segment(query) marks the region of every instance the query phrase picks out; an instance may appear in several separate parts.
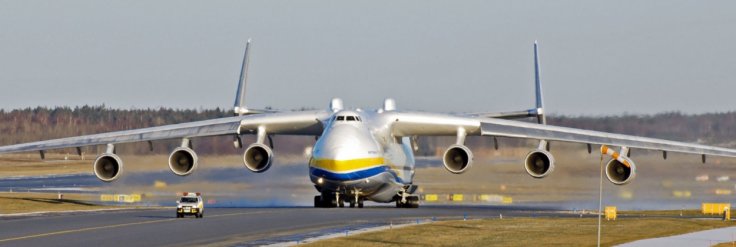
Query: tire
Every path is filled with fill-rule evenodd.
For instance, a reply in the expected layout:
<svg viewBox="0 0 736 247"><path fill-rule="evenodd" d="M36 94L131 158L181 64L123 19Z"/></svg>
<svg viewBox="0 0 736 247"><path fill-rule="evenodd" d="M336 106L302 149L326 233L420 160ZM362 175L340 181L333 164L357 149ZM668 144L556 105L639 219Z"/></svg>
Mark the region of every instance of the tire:
<svg viewBox="0 0 736 247"><path fill-rule="evenodd" d="M349 202L349 206L350 208L354 208L356 205L356 203L354 202Z"/></svg>
<svg viewBox="0 0 736 247"><path fill-rule="evenodd" d="M315 208L319 208L323 207L322 203L321 196L314 196L314 206Z"/></svg>
<svg viewBox="0 0 736 247"><path fill-rule="evenodd" d="M418 208L419 206L419 197L417 196L410 196L408 197L407 198L407 208Z"/></svg>
<svg viewBox="0 0 736 247"><path fill-rule="evenodd" d="M338 201L338 205L340 208L344 208L345 206L344 200L340 200Z"/></svg>
<svg viewBox="0 0 736 247"><path fill-rule="evenodd" d="M364 199L362 198L358 198L358 203L357 201L358 207L359 208L363 208L364 206Z"/></svg>
<svg viewBox="0 0 736 247"><path fill-rule="evenodd" d="M182 218L182 215L178 213L176 214L176 218Z"/></svg>

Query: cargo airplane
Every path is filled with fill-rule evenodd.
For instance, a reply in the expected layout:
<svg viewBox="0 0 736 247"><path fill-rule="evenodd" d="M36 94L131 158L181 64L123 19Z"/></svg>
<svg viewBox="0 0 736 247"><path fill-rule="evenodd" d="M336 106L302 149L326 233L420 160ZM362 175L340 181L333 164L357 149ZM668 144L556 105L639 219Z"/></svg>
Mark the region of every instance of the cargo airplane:
<svg viewBox="0 0 736 247"><path fill-rule="evenodd" d="M82 147L103 145L106 151L94 159L93 172L101 181L112 182L123 174L123 160L115 153L115 145L123 143L146 142L150 145L157 140L181 140L181 145L172 151L168 160L169 169L178 176L191 175L198 166L198 155L192 147L192 139L209 136L232 136L235 148L243 148L242 135L255 135L257 140L246 147L242 158L246 169L256 173L266 172L272 165L274 156L271 139L272 135L295 135L314 136L316 140L308 162L310 178L318 192L314 199L314 207L344 207L346 202L351 207L362 207L365 200L383 203L395 202L397 207L418 208L419 198L414 193L418 187L413 183L415 169L415 136L455 136L457 141L446 149L441 158L447 171L457 174L468 171L474 161L473 152L464 144L467 136L511 137L538 140L539 145L527 154L523 166L532 178L544 178L555 169L555 159L549 151L549 141L570 142L587 144L588 153L594 144L612 157L605 166L606 178L615 185L623 185L633 180L636 174L636 165L628 155L630 149L644 149L661 151L665 159L668 151L701 155L704 163L706 155L735 157L736 150L681 142L547 125L543 106L537 43L534 44L536 107L529 110L500 113L454 114L405 111L399 110L394 99L386 99L378 110L346 109L340 99L332 99L327 109L312 111L269 111L248 109L244 104L248 71L250 39L245 48L234 108L234 116L208 120L26 143L0 147L0 153L38 151L43 159L46 150L75 148L80 155ZM522 118L535 118L536 122L518 121Z"/></svg>

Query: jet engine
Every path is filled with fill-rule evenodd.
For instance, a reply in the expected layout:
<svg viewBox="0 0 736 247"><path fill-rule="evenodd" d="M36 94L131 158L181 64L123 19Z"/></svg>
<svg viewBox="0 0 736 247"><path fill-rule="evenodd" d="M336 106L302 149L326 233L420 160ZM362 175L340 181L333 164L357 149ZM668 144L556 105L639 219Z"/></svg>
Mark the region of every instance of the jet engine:
<svg viewBox="0 0 736 247"><path fill-rule="evenodd" d="M253 172L260 173L264 172L269 169L272 163L273 155L272 149L263 144L259 143L254 143L247 148L244 154L243 158L244 164L247 168Z"/></svg>
<svg viewBox="0 0 736 247"><path fill-rule="evenodd" d="M93 169L96 177L102 181L107 182L111 182L115 180L122 174L123 170L123 163L121 159L117 155L110 153L104 153L97 157L93 164Z"/></svg>
<svg viewBox="0 0 736 247"><path fill-rule="evenodd" d="M531 152L526 156L525 161L525 168L528 174L535 178L543 178L551 174L554 169L555 160L552 154L545 150L541 149L538 149Z"/></svg>
<svg viewBox="0 0 736 247"><path fill-rule="evenodd" d="M186 176L192 173L197 167L198 161L198 157L196 153L191 148L187 147L178 147L170 154L169 159L169 167L174 174L181 176Z"/></svg>
<svg viewBox="0 0 736 247"><path fill-rule="evenodd" d="M472 164L473 159L473 155L471 151L465 146L461 145L453 145L448 148L445 152L443 156L443 163L445 167L448 171L453 173L458 174L465 172Z"/></svg>
<svg viewBox="0 0 736 247"><path fill-rule="evenodd" d="M610 160L607 164L605 168L606 175L610 182L617 185L622 185L626 184L630 182L634 179L636 175L635 171L636 171L635 163L627 157L620 156Z"/></svg>

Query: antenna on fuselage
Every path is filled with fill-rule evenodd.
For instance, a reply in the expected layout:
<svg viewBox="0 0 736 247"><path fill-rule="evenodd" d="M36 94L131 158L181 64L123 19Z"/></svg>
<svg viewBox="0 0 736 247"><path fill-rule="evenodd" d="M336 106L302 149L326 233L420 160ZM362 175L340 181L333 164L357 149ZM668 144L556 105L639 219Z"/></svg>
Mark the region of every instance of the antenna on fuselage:
<svg viewBox="0 0 736 247"><path fill-rule="evenodd" d="M251 42L250 37L247 41L245 49L240 75L236 97L234 104L233 112L235 116L240 116L248 114L250 112L245 105L246 87L248 74L249 54L249 49Z"/></svg>

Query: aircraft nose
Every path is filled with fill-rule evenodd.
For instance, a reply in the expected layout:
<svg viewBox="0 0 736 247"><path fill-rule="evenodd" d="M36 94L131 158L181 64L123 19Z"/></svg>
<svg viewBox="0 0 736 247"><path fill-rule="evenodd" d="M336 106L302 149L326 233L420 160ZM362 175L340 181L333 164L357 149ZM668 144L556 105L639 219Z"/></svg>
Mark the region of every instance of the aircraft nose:
<svg viewBox="0 0 736 247"><path fill-rule="evenodd" d="M358 129L351 126L341 126L329 130L327 135L323 136L319 143L319 150L315 150L314 157L321 159L325 159L342 160L353 159L357 157L365 157L369 150L374 150L375 148L372 140Z"/></svg>

